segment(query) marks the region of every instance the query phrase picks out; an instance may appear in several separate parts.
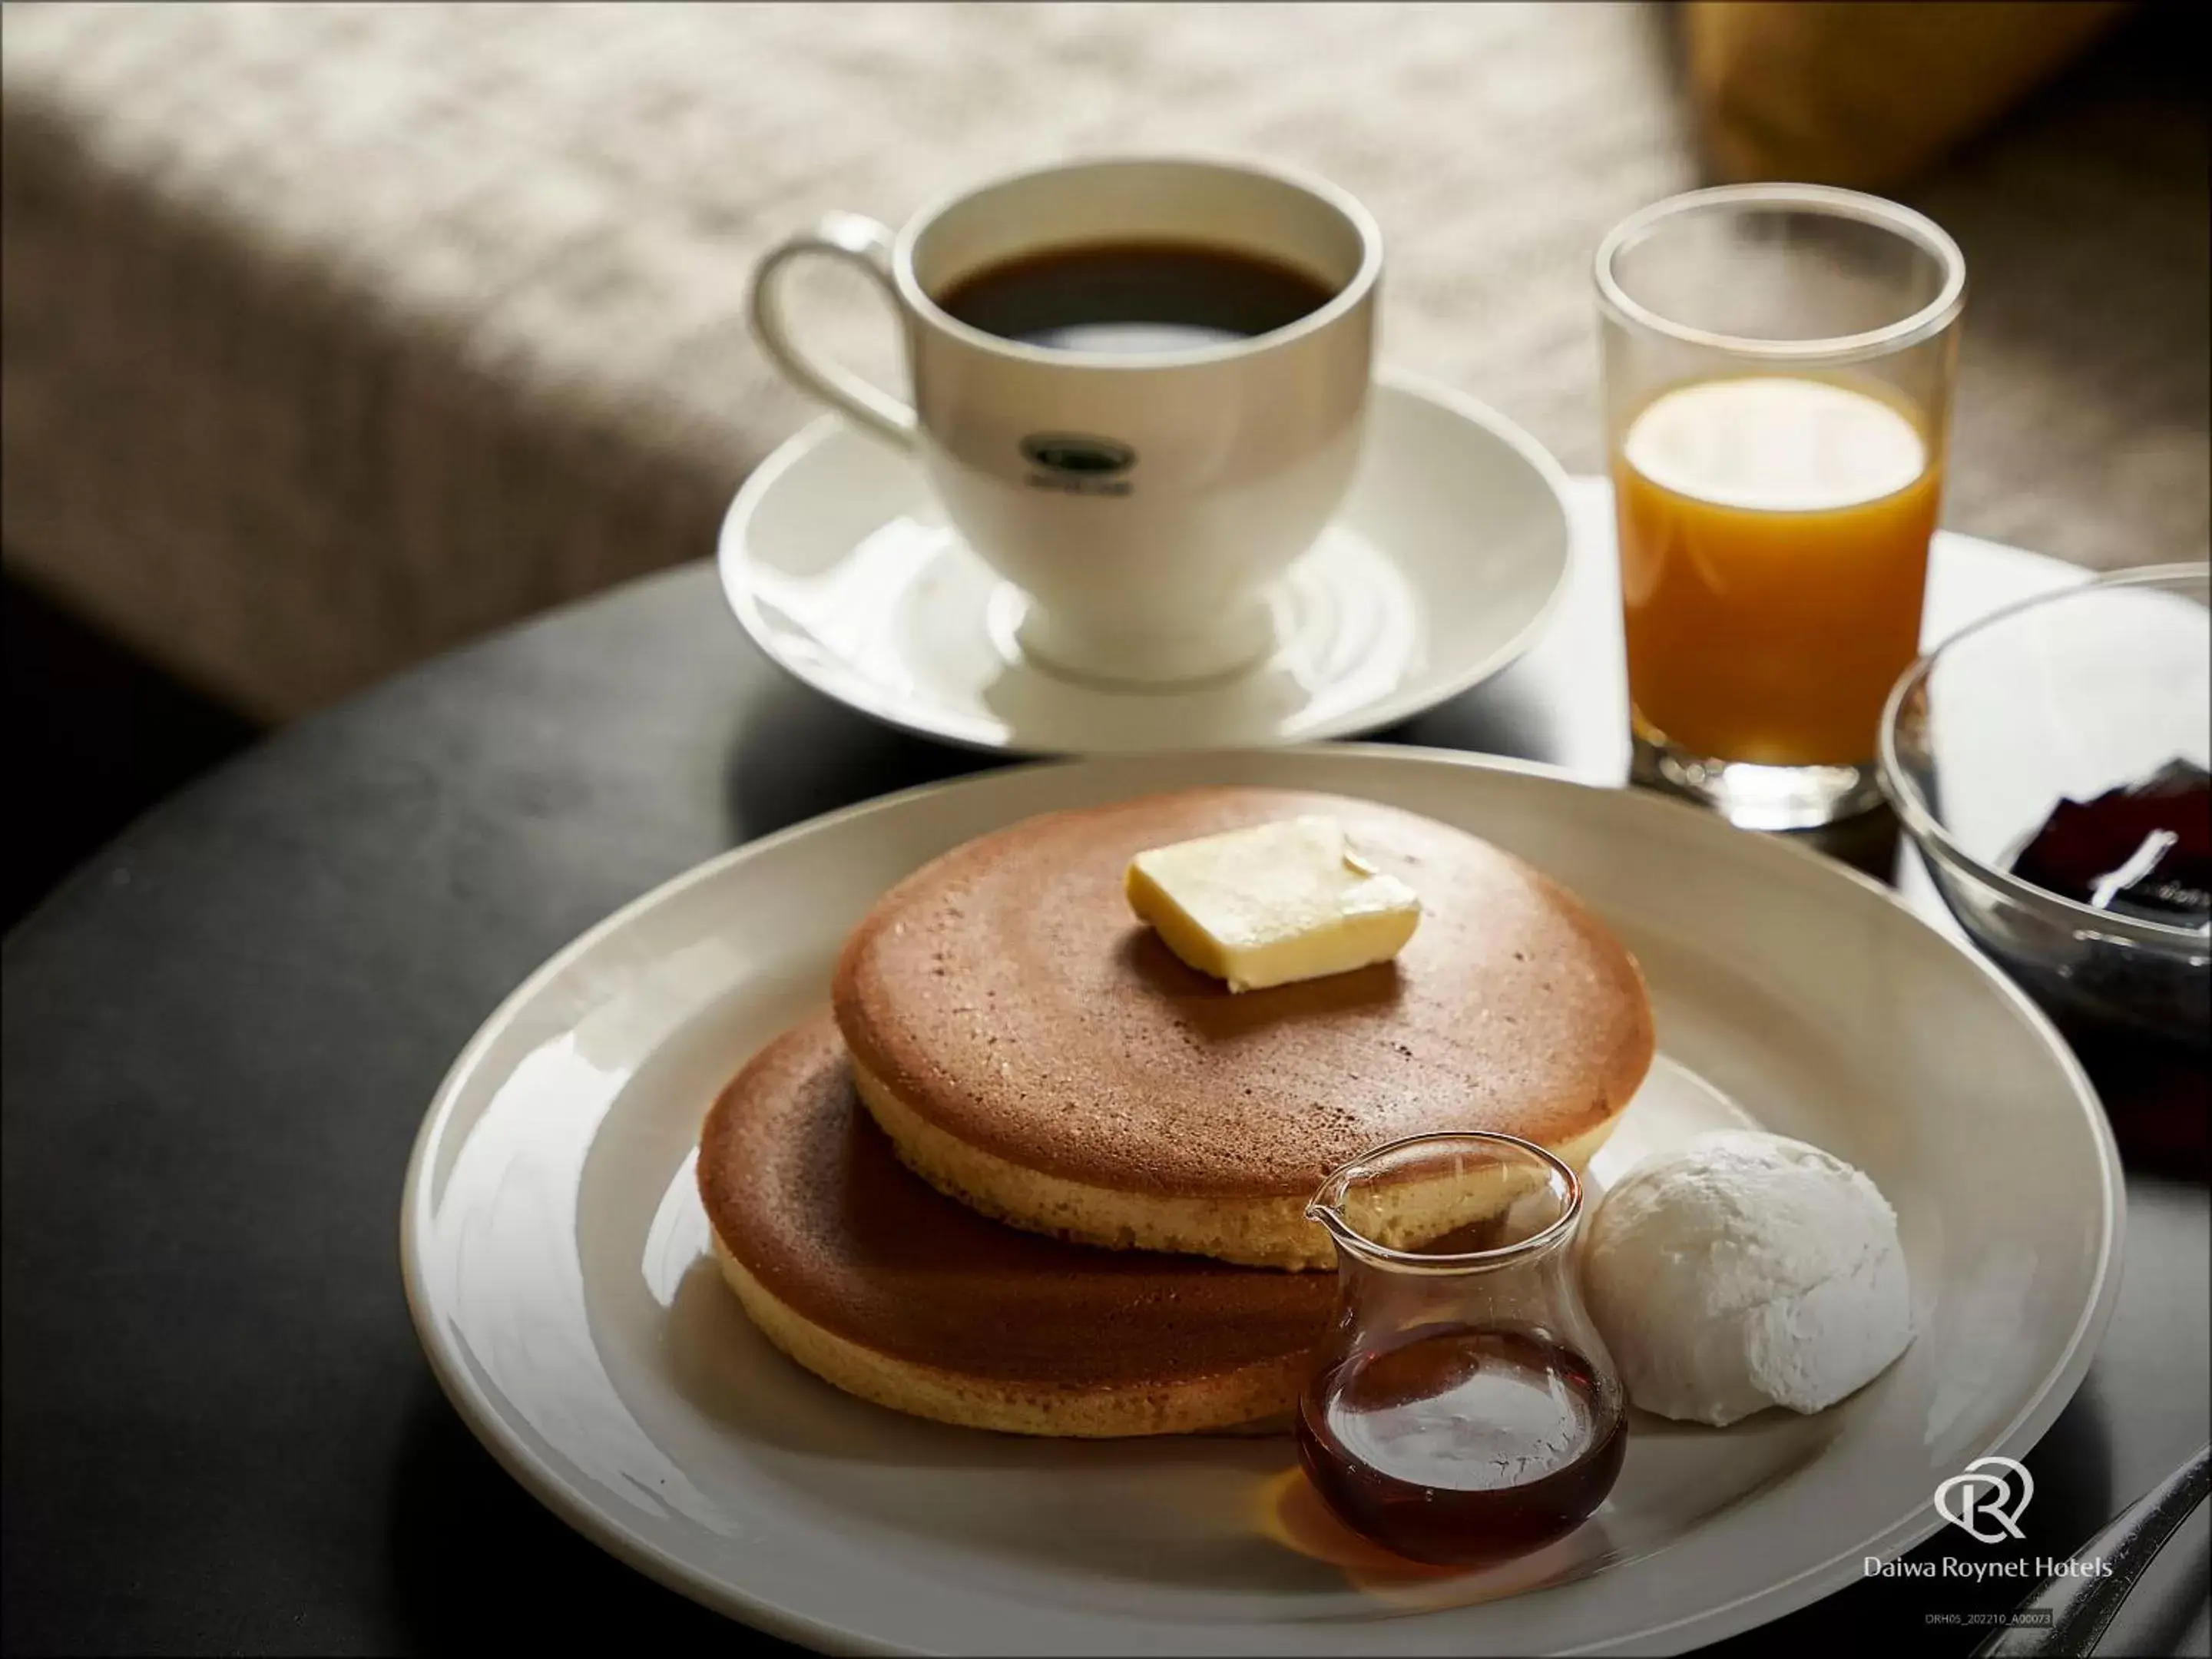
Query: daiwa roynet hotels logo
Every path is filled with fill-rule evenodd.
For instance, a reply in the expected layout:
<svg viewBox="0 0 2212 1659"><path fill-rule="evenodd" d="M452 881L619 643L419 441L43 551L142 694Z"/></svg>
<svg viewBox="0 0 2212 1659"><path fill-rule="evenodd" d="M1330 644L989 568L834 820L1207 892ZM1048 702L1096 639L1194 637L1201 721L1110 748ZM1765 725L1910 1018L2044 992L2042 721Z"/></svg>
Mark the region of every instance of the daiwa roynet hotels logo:
<svg viewBox="0 0 2212 1659"><path fill-rule="evenodd" d="M2021 1463L1998 1455L1978 1458L1962 1473L1940 1484L1933 1496L1934 1505L1944 1518L1979 1541L1995 1546L2008 1537L2015 1540L2025 1539L2017 1522L2033 1498L2034 1487L2032 1474Z"/></svg>
<svg viewBox="0 0 2212 1659"><path fill-rule="evenodd" d="M1993 1455L1979 1458L1936 1487L1932 1501L1941 1516L1982 1544L1994 1546L2026 1540L2019 1522L2035 1493L2033 1476L2024 1465L2011 1458ZM1948 1554L1937 1561L1865 1558L1862 1568L1866 1576L1885 1577L1923 1577L1982 1580L1992 1578L2110 1577L2114 1571L2102 1558L2019 1557L1994 1560L1968 1560Z"/></svg>

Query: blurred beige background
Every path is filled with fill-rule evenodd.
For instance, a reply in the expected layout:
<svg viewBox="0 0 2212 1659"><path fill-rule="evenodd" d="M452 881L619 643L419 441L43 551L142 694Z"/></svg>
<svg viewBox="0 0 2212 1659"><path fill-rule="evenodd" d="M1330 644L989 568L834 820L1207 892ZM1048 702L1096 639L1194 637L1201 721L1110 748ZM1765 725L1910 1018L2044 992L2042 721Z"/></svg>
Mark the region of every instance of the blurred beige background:
<svg viewBox="0 0 2212 1659"><path fill-rule="evenodd" d="M1700 179L1673 11L1657 6L893 6L9 7L4 37L4 508L9 566L192 681L260 717L284 718L483 629L643 571L704 555L737 481L814 411L771 372L739 319L746 269L773 240L834 206L897 221L932 195L990 173L1073 153L1187 148L1269 158L1322 171L1367 200L1389 236L1382 355L1492 402L1581 471L1601 464L1587 261L1601 233L1627 210ZM1966 246L1972 276L1947 523L2100 567L2205 556L2208 527L2206 115L2167 19L2129 20L1986 136L1893 192L1935 215ZM888 328L865 294L826 277L815 301L856 361L888 363Z"/></svg>

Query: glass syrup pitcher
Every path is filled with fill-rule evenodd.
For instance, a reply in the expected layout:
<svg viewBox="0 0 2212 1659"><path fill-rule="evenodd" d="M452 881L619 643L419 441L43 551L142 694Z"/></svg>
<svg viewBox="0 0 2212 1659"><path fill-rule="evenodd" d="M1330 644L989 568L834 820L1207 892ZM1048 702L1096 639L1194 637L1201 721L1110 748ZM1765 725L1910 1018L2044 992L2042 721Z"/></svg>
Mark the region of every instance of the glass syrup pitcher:
<svg viewBox="0 0 2212 1659"><path fill-rule="evenodd" d="M1575 1172L1540 1146L1500 1133L1427 1134L1385 1145L1340 1168L1322 1184L1305 1213L1330 1231L1339 1255L1339 1310L1300 1402L1296 1431L1302 1463L1314 1487L1338 1519L1374 1541L1415 1560L1450 1565L1492 1562L1534 1550L1573 1530L1602 1503L1620 1471L1626 1442L1623 1384L1578 1293L1571 1247L1583 1201Z"/></svg>

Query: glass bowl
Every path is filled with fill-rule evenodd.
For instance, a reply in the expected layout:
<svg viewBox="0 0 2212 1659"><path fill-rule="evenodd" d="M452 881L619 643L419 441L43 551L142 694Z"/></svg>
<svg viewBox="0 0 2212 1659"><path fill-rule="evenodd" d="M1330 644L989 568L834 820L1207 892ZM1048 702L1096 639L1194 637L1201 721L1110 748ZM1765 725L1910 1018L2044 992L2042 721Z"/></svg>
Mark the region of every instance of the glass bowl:
<svg viewBox="0 0 2212 1659"><path fill-rule="evenodd" d="M2086 803L2113 789L2139 784L2176 760L2212 767L2212 616L2207 567L2172 565L2120 572L2002 610L1960 631L1913 665L1893 689L1881 722L1880 782L1948 904L1966 932L2062 1024L2081 1030L2111 1026L2212 1047L2212 933L2205 927L2119 914L2049 891L2012 873L2010 866L2062 799Z"/></svg>

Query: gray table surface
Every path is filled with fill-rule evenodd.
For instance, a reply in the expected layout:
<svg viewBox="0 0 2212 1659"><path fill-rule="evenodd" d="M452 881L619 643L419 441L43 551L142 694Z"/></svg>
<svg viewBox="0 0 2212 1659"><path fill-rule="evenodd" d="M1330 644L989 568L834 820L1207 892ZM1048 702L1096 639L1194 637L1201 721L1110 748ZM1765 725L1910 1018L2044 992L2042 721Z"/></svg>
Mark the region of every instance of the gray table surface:
<svg viewBox="0 0 2212 1659"><path fill-rule="evenodd" d="M629 586L447 657L279 735L155 811L100 854L6 940L0 1052L4 1103L0 1641L9 1650L379 1651L543 1642L727 1643L732 1628L597 1553L510 1484L446 1405L417 1351L399 1290L396 1218L407 1147L439 1076L476 1025L543 957L623 902L726 847L853 800L991 763L884 731L781 678L738 633L703 567ZM2031 1458L2038 1494L2023 1523L2036 1553L2066 1554L2207 1439L2212 1413L2212 1206L2204 1187L2131 1170L2124 1285L2106 1343L2083 1387ZM1622 776L1621 686L1601 485L1579 487L1577 575L1554 626L1526 659L1487 685L1387 735L1556 763L1607 782ZM1753 1652L1838 1642L1963 1654L1978 1634L1930 1618L2007 1607L2020 1589L1868 1582L1727 1646ZM2105 1650L2207 1653L2208 1532L2202 1513L2172 1543ZM1930 580L1930 632L2070 574L2046 561L1947 537ZM1845 850L1879 868L1894 854L1876 822Z"/></svg>

